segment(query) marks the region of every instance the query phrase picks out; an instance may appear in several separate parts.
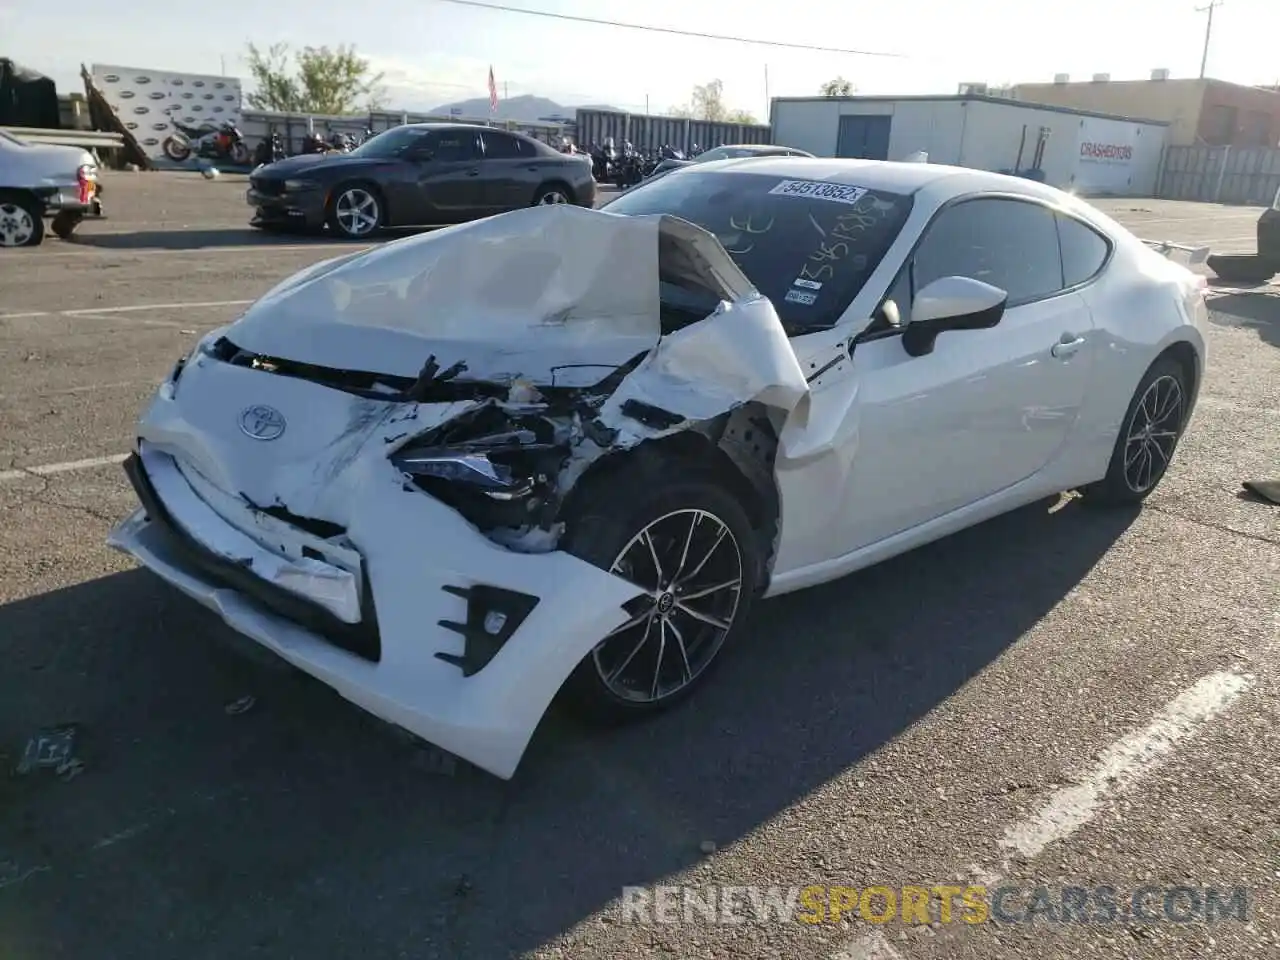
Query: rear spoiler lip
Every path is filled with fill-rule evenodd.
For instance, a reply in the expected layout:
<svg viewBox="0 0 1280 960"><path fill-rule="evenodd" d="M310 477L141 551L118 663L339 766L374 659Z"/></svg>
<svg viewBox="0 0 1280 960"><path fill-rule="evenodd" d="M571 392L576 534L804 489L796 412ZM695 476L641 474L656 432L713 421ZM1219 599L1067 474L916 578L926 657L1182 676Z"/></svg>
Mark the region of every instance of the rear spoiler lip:
<svg viewBox="0 0 1280 960"><path fill-rule="evenodd" d="M1164 241L1147 240L1143 239L1143 243L1156 252L1186 267L1191 268L1204 265L1210 254L1211 250L1210 246L1195 246Z"/></svg>

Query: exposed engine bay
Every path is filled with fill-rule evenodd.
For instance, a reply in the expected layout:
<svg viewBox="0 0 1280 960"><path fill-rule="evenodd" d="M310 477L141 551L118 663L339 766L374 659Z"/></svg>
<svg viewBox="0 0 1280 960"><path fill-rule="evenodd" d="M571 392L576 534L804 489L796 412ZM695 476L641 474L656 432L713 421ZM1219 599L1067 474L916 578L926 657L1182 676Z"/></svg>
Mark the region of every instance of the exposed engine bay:
<svg viewBox="0 0 1280 960"><path fill-rule="evenodd" d="M206 356L217 361L272 374L301 379L368 399L407 404L464 403L463 413L421 433L413 433L409 416L388 419L384 438L390 461L404 477L404 489L418 489L454 509L494 542L522 553L554 550L564 529L564 504L581 479L601 463L640 443L691 434L683 443L693 456L719 451L748 481L776 518L777 502L772 473L780 425L764 404L749 402L706 420L693 421L679 413L632 396L617 403L617 413L625 422L612 426L605 422L608 402L647 356L643 353L590 387L540 387L519 379L507 385L467 379L465 361L444 369L430 356L416 379L332 368L250 353L222 335L203 349Z"/></svg>

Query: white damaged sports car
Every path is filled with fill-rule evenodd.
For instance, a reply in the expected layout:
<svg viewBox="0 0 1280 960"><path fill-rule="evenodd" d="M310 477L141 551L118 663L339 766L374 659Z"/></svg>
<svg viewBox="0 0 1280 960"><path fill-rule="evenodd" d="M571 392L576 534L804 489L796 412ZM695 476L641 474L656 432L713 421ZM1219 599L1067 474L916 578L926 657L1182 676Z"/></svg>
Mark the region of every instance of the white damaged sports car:
<svg viewBox="0 0 1280 960"><path fill-rule="evenodd" d="M625 718L670 705L707 677L758 599L821 583L1048 495L1079 488L1088 503L1137 503L1159 483L1191 414L1205 366L1203 282L1076 198L1030 181L935 165L766 157L699 165L633 190L598 212L569 206L532 208L395 242L319 264L285 281L178 363L142 417L127 471L142 503L109 540L241 631L366 709L504 778L511 777L541 716L557 694L599 718Z"/></svg>

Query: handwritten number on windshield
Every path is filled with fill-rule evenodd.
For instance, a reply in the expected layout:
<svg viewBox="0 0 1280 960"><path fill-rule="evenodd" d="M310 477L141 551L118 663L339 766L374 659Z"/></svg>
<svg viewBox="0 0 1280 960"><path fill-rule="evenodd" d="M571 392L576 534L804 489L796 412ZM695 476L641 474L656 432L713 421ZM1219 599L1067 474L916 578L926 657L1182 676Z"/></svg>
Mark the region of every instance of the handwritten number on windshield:
<svg viewBox="0 0 1280 960"><path fill-rule="evenodd" d="M816 281L826 280L834 276L834 266L842 262L849 254L852 245L857 242L858 235L877 224L881 218L855 205L854 210L836 217L836 223L829 233L824 233L822 240L803 266L800 274L801 278ZM865 262L865 258L859 256L855 258L855 267L859 260ZM873 206L872 211L881 212L879 206Z"/></svg>

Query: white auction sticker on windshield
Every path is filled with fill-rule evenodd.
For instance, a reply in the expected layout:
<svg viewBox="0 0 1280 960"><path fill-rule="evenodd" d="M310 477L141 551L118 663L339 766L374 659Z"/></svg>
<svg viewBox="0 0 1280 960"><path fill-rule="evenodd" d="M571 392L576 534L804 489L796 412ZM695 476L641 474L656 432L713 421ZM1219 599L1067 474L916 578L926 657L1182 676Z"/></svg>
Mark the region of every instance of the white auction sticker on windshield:
<svg viewBox="0 0 1280 960"><path fill-rule="evenodd" d="M772 195L794 196L848 204L855 204L868 192L866 188L818 181L796 180L783 180L768 192Z"/></svg>

